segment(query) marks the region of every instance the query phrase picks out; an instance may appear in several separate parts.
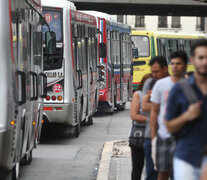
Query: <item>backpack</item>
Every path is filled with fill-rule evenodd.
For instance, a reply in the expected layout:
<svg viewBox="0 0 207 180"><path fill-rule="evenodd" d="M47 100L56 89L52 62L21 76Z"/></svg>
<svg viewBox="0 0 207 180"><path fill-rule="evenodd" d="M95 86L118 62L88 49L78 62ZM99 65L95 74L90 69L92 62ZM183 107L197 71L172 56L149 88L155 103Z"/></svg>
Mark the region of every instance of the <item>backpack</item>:
<svg viewBox="0 0 207 180"><path fill-rule="evenodd" d="M196 94L195 93L191 85L189 84L188 79L182 79L178 82L181 87L182 90L189 103L189 104L193 104L198 102L199 101Z"/></svg>

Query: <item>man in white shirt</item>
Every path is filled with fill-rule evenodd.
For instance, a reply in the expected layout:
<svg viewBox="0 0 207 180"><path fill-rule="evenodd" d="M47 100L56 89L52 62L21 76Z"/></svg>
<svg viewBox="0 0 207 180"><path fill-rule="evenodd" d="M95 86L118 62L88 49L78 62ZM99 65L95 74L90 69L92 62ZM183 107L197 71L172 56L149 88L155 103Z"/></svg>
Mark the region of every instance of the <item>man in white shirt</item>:
<svg viewBox="0 0 207 180"><path fill-rule="evenodd" d="M155 165L158 171L158 180L168 180L170 176L172 169L172 163L173 153L175 146L175 142L173 138L168 131L164 122L166 120L164 119L166 112L166 107L168 95L173 85L183 77L185 73L187 68L188 58L184 51L176 51L171 54L170 59L172 75L157 81L152 91L151 98L152 103L150 117L150 126L152 142L152 157Z"/></svg>

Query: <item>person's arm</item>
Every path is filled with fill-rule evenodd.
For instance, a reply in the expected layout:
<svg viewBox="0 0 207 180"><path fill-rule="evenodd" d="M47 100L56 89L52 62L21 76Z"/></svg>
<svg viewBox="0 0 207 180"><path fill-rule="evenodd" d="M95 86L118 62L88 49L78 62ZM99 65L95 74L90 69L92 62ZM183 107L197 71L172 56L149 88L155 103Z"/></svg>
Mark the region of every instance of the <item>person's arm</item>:
<svg viewBox="0 0 207 180"><path fill-rule="evenodd" d="M154 139L152 138L156 137L157 133L157 124L160 107L160 104L157 104L152 102L150 114L150 124L151 138Z"/></svg>
<svg viewBox="0 0 207 180"><path fill-rule="evenodd" d="M134 93L132 99L130 113L131 119L139 122L146 123L147 117L143 115L139 114L139 109L140 107L139 102L139 98L140 98L138 93Z"/></svg>
<svg viewBox="0 0 207 180"><path fill-rule="evenodd" d="M143 87L142 93L143 92L142 107L143 112L149 112L150 110L151 105L150 100L151 91L150 90L150 86L152 79L148 79L145 83Z"/></svg>
<svg viewBox="0 0 207 180"><path fill-rule="evenodd" d="M149 93L145 95L144 94L142 101L142 108L143 112L150 112L151 106L150 97L150 93Z"/></svg>
<svg viewBox="0 0 207 180"><path fill-rule="evenodd" d="M168 120L170 121L165 121L165 123L169 132L171 133L175 133L179 131L187 122L192 121L199 117L201 113L201 106L202 102L197 102L199 103L191 104L189 107L187 111L183 113L179 116L175 118Z"/></svg>

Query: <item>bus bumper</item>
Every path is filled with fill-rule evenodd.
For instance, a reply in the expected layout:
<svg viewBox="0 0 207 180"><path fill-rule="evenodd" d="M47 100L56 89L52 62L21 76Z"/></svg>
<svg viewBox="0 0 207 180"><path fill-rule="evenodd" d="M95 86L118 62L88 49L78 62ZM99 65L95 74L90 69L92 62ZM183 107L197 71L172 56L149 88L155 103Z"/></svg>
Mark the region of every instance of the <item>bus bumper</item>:
<svg viewBox="0 0 207 180"><path fill-rule="evenodd" d="M15 141L15 134L13 130L12 129L10 130L0 130L0 167L1 171L4 171L11 170L13 166L13 160L15 147L14 139Z"/></svg>
<svg viewBox="0 0 207 180"><path fill-rule="evenodd" d="M70 103L71 104L44 104L43 112L43 116L45 116L50 123L66 124L67 125L74 126L78 123L75 122L74 113L73 115L74 104Z"/></svg>
<svg viewBox="0 0 207 180"><path fill-rule="evenodd" d="M103 90L99 90L99 101L107 101L107 90L105 89Z"/></svg>

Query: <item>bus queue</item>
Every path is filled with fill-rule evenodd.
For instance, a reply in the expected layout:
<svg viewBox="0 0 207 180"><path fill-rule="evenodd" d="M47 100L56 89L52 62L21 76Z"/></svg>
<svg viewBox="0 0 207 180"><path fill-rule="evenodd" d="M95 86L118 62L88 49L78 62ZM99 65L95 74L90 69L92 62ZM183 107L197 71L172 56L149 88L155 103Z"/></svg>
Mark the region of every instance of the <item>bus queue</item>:
<svg viewBox="0 0 207 180"><path fill-rule="evenodd" d="M50 123L57 125L61 125L68 133L72 134L77 138L80 134L81 124L93 125L93 117L95 112L100 111L112 113L117 109L121 111L125 109L126 103L132 99L133 89L137 89L143 76L151 72L149 64L151 58L158 55L163 56L167 59L168 65L170 62L170 53L177 50L185 50L190 57L190 47L193 40L205 38L201 35L161 34L150 32L131 31L131 27L125 24L119 23L110 19L108 15L98 12L83 12L77 11L74 4L66 0L18 0L0 0L0 20L5 24L1 26L0 37L0 41L2 64L0 71L2 74L0 81L4 85L0 94L0 98L5 103L1 103L0 138L0 179L5 180L17 180L19 175L20 164L30 164L32 160L32 150L37 147L40 140L42 125L46 126ZM193 65L189 65L189 71L195 70Z"/></svg>

